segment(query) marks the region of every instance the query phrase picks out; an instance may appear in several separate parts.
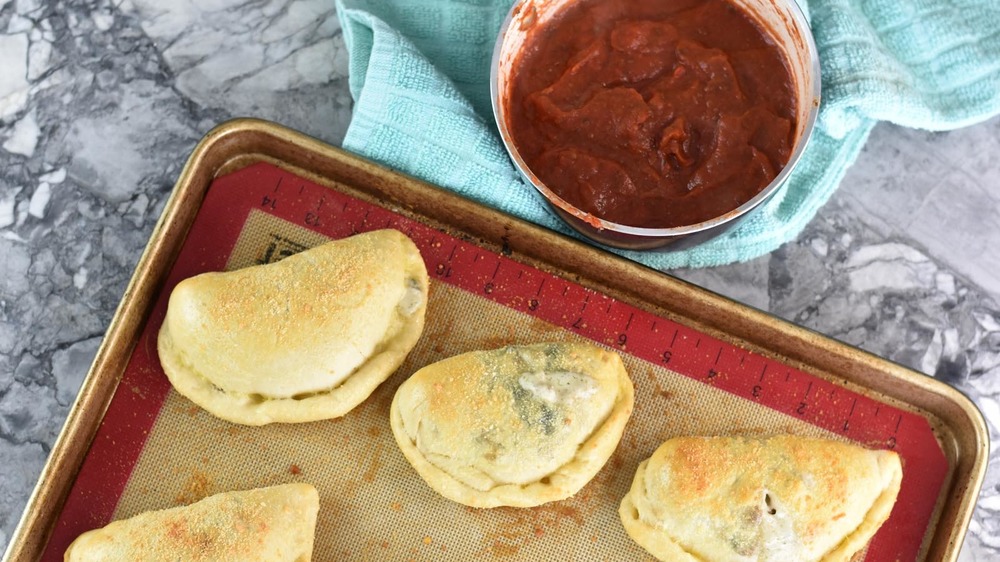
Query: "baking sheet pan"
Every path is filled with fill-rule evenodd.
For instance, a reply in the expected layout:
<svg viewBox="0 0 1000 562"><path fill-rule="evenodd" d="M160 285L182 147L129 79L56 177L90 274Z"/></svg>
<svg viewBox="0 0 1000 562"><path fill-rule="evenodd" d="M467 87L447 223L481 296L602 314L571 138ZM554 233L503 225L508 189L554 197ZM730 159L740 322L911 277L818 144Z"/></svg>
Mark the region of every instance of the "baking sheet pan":
<svg viewBox="0 0 1000 562"><path fill-rule="evenodd" d="M637 466L664 438L684 434L763 434L783 432L824 436L898 450L904 459L904 485L895 511L868 548L865 560L955 560L985 471L987 436L981 416L964 396L937 381L578 242L493 211L270 123L242 119L214 129L193 153L154 232L8 550L9 560L60 559L65 546L81 532L142 511L187 503L216 492L303 480L320 488L321 504L315 560L466 560L471 558L615 560L643 558L618 524L616 510ZM155 338L170 289L179 280L199 272L269 262L329 239L384 227L401 229L417 242L432 277L425 334L402 368L359 408L337 421L249 428L217 420L171 390L156 359ZM599 475L573 499L532 509L471 510L444 500L429 490L403 460L388 431L387 408L397 385L420 366L463 351L515 343L583 338L620 351L636 385L636 410L619 449Z"/></svg>

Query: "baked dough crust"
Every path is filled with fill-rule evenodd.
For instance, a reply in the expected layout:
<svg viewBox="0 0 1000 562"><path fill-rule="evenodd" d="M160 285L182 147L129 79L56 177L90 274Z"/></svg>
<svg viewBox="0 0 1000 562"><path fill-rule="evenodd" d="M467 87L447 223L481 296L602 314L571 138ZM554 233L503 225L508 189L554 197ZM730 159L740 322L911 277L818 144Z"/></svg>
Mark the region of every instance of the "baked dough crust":
<svg viewBox="0 0 1000 562"><path fill-rule="evenodd" d="M402 453L428 485L446 498L476 508L504 506L530 507L571 497L596 475L617 447L633 408L633 385L618 354L593 345L578 343L548 343L466 353L423 367L400 386L390 408L390 425Z"/></svg>
<svg viewBox="0 0 1000 562"><path fill-rule="evenodd" d="M419 338L423 329L428 290L428 273L418 249L410 239L396 230L380 230L330 242L270 264L221 273L206 273L181 281L171 293L168 308L158 339L158 352L163 369L177 391L221 419L248 425L262 425L274 422L304 422L341 417L367 398L400 365Z"/></svg>
<svg viewBox="0 0 1000 562"><path fill-rule="evenodd" d="M113 522L102 528L86 532L73 541L64 554L64 562L171 561L227 562L231 561L306 562L311 560L319 502L318 493L312 485L296 483L244 491L228 492L217 494L190 505L143 513L129 519Z"/></svg>
<svg viewBox="0 0 1000 562"><path fill-rule="evenodd" d="M775 561L845 562L863 548L890 514L901 484L902 470L898 455L893 451L871 450L837 441L791 436L777 436L763 439L736 437L681 437L666 441L638 468L630 492L621 500L619 514L626 531L636 542L659 560L683 562Z"/></svg>

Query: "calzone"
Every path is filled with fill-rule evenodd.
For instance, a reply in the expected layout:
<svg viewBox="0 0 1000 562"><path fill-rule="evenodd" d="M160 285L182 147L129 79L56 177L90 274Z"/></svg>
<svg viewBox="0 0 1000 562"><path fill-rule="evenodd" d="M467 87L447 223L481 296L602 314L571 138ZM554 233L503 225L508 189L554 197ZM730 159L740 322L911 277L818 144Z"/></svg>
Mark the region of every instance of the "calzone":
<svg viewBox="0 0 1000 562"><path fill-rule="evenodd" d="M83 533L69 547L64 555L65 562L163 561L226 562L238 560L244 562L307 562L311 560L319 502L317 490L309 484L288 484L252 490L220 493L190 505L143 513L129 519L113 522L102 528Z"/></svg>
<svg viewBox="0 0 1000 562"><path fill-rule="evenodd" d="M627 534L659 560L683 562L788 562L846 562L866 544L890 514L901 484L902 468L896 452L870 449L830 440L789 436L764 438L720 437L682 437L668 440L638 467L631 489L620 504L619 514Z"/></svg>
<svg viewBox="0 0 1000 562"><path fill-rule="evenodd" d="M175 390L218 417L240 424L261 425L273 422L305 422L342 416L360 403L401 364L422 333L428 290L428 274L418 249L406 235L394 230L380 230L330 242L273 263L228 272L203 274L181 281L170 295L167 312L158 339L159 359Z"/></svg>
<svg viewBox="0 0 1000 562"><path fill-rule="evenodd" d="M399 387L390 408L390 425L403 455L432 489L449 499L473 507L529 507L566 498L576 493L595 476L616 448L633 407L633 386L618 354L593 345L580 343L547 343L465 353L421 368Z"/></svg>

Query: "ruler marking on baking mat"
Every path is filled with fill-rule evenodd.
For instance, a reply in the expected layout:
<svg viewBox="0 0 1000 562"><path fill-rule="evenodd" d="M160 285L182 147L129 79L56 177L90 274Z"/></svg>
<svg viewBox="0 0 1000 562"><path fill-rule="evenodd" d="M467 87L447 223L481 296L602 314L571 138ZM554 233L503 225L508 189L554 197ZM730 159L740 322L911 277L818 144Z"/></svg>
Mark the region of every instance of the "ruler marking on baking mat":
<svg viewBox="0 0 1000 562"><path fill-rule="evenodd" d="M663 368L869 446L896 449L904 459L904 483L893 514L869 546L866 560L877 562L917 559L949 466L926 419L699 332L563 278L540 271L506 256L511 249L496 254L386 209L312 183L269 164L256 164L213 181L183 248L154 309L57 522L44 559L60 560L63 548L81 531L108 523L170 388L156 357L154 340L165 311L166 296L179 280L204 271L222 270L240 235L244 223L254 210L272 215L335 239L389 225L408 233L421 250L433 283L447 284L560 327ZM280 246L275 239L260 262L295 252L297 248ZM301 185L298 194L280 190L283 182ZM785 377L769 375L777 367L785 370Z"/></svg>

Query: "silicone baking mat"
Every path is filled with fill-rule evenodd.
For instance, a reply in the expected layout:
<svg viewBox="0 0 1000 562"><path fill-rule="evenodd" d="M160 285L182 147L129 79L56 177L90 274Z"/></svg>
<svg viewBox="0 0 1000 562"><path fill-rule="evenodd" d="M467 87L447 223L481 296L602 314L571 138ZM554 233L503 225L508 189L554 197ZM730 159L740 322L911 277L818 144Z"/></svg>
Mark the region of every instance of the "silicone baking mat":
<svg viewBox="0 0 1000 562"><path fill-rule="evenodd" d="M189 503L215 493L295 481L309 482L319 488L321 501L314 560L649 560L626 536L618 520L617 505L631 483L637 465L669 436L790 433L823 436L899 451L905 464L902 491L891 516L868 547L865 560L879 562L920 560L950 468L927 420L915 413L737 347L566 279L521 263L504 248L497 251L296 176L274 165L261 162L214 180L124 374L53 531L43 559L59 561L66 546L81 532L145 511ZM199 273L272 262L327 240L382 228L395 228L408 234L420 248L432 280L424 334L402 367L359 407L340 419L304 424L243 427L214 418L172 390L159 365L155 343L170 290L179 280ZM394 443L388 424L389 404L397 386L419 367L461 352L510 344L585 338L619 351L636 386L636 409L618 449L598 476L572 499L531 509L474 510L445 500L431 491L408 465Z"/></svg>

